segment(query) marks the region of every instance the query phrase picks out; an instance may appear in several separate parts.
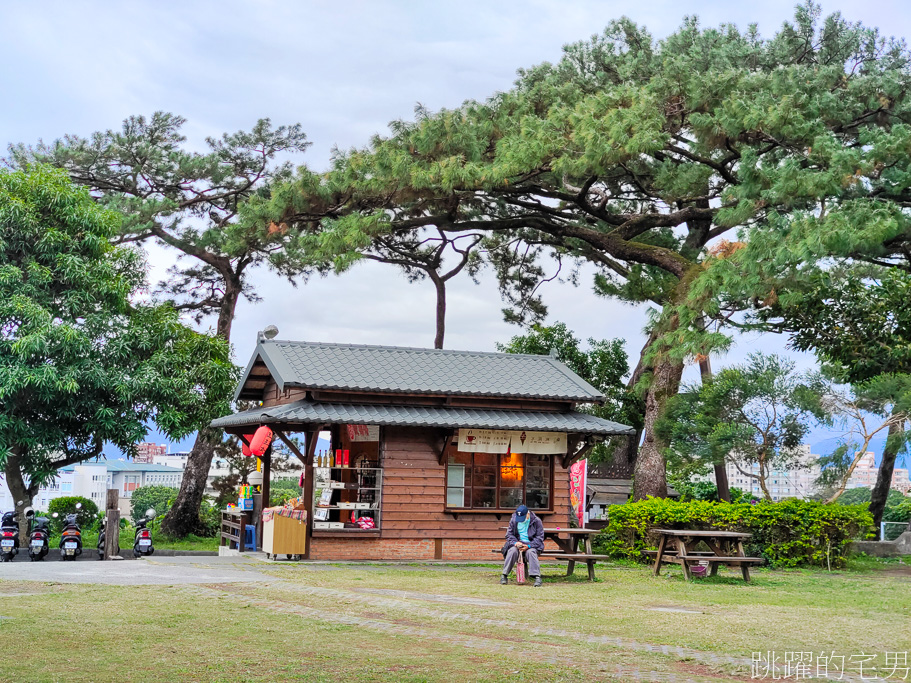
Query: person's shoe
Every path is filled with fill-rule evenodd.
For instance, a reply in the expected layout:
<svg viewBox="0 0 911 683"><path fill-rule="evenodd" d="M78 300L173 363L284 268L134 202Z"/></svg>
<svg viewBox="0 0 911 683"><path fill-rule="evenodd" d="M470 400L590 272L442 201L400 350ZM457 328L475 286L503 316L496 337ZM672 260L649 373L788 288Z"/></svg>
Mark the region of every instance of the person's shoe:
<svg viewBox="0 0 911 683"><path fill-rule="evenodd" d="M503 574L501 577L499 584L504 585L508 584L508 579L507 575Z"/></svg>
<svg viewBox="0 0 911 683"><path fill-rule="evenodd" d="M536 587L540 587L544 584L543 583L541 576L536 576L534 581L533 587L538 588Z"/></svg>

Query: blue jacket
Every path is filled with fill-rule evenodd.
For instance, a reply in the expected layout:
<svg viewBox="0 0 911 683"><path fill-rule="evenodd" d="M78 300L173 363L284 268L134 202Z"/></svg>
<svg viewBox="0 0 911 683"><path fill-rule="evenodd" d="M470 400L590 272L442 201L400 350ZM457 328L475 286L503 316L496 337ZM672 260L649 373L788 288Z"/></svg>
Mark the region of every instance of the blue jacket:
<svg viewBox="0 0 911 683"><path fill-rule="evenodd" d="M544 548L544 529L542 521L533 512L529 511L528 516L530 522L528 529L529 547L536 549L538 552L542 552ZM504 553L510 548L520 541L517 525L518 523L515 513L512 514L506 536L506 544L504 547Z"/></svg>

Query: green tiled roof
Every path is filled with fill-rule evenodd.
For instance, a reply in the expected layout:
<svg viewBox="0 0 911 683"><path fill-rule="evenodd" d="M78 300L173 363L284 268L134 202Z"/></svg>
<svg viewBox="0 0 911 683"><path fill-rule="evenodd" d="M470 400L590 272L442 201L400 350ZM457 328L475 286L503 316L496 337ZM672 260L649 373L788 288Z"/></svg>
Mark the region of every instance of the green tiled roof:
<svg viewBox="0 0 911 683"><path fill-rule="evenodd" d="M265 363L280 389L295 387L330 390L490 397L547 399L589 403L603 403L604 395L552 356L395 347L270 340L261 340L239 386L236 398L241 394L244 384L258 357Z"/></svg>
<svg viewBox="0 0 911 683"><path fill-rule="evenodd" d="M498 429L565 432L604 436L635 433L632 428L591 415L574 411L559 412L439 407L320 403L302 400L297 402L266 408L259 408L216 419L210 424L214 427L225 428L266 424L285 424L291 426L334 424L365 424L385 426L452 428L464 427Z"/></svg>

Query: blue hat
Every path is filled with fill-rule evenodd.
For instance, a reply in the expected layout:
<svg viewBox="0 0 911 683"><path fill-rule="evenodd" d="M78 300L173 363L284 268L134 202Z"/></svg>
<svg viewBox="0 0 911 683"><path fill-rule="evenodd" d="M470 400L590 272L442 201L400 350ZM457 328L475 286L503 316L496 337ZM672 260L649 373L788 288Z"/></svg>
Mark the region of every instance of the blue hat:
<svg viewBox="0 0 911 683"><path fill-rule="evenodd" d="M528 511L528 507L525 505L520 505L516 510L516 516L518 521L524 521L527 515Z"/></svg>

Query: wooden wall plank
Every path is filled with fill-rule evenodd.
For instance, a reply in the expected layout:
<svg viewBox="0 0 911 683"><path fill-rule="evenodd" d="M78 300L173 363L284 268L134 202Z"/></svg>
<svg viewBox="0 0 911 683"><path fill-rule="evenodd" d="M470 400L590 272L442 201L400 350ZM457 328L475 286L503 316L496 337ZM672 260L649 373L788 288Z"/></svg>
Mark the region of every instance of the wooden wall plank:
<svg viewBox="0 0 911 683"><path fill-rule="evenodd" d="M384 430L383 469L382 537L407 539L424 538L470 538L491 539L492 547L501 545L509 519L509 513L498 514L478 512L460 512L456 515L444 512L445 502L445 467L438 464L437 450L441 444L439 430L389 427ZM540 515L546 525L568 525L569 495L569 473L557 464L554 473L554 513Z"/></svg>

